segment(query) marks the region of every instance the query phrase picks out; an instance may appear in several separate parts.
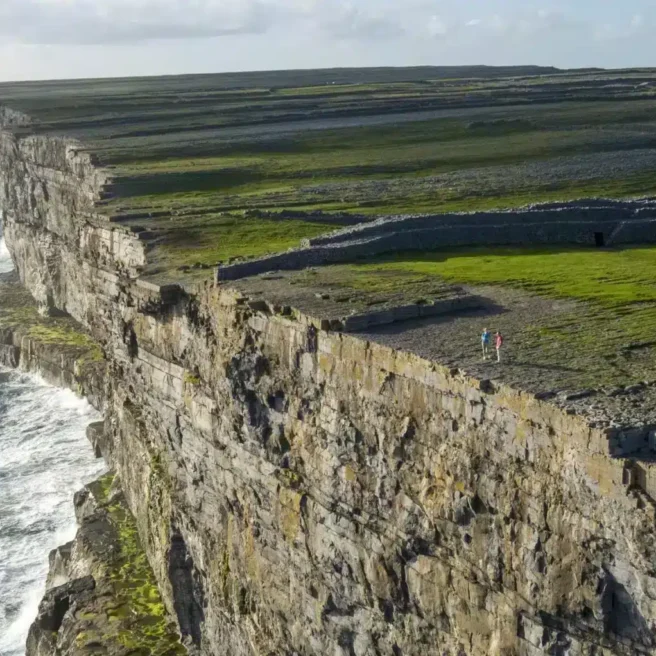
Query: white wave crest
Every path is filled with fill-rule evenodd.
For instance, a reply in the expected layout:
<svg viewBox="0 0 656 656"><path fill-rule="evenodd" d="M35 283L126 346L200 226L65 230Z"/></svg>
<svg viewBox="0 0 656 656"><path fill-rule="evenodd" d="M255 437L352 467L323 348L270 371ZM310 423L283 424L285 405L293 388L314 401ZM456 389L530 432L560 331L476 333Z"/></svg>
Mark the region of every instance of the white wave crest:
<svg viewBox="0 0 656 656"><path fill-rule="evenodd" d="M5 241L4 237L0 236L0 273L6 273L12 271L14 267L10 254Z"/></svg>
<svg viewBox="0 0 656 656"><path fill-rule="evenodd" d="M75 532L74 511L72 501L74 492L105 470L104 463L95 459L85 436L85 426L99 417L87 402L78 398L71 392L50 387L37 377L0 369L0 554L0 655L5 656L23 656L29 626L35 618L39 601L44 591L50 550L72 538Z"/></svg>

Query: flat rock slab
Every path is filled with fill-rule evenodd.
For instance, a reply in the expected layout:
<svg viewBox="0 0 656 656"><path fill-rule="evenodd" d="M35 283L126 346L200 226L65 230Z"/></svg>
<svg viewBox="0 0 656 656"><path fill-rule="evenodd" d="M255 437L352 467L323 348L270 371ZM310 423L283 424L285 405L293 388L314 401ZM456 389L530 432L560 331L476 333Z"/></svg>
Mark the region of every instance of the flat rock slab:
<svg viewBox="0 0 656 656"><path fill-rule="evenodd" d="M474 297L484 298L486 302L468 312L407 321L401 324L372 327L359 334L364 338L398 349L408 351L464 372L481 380L490 379L511 385L587 418L591 424L602 427L656 426L656 348L624 349L604 340L604 323L590 316L590 307L581 302L546 298L511 289L493 286L465 288ZM501 331L504 336L501 364L497 362L493 347L489 359L483 361L480 337L483 328ZM553 326L568 326L570 342L562 337L552 338ZM578 339L591 346L585 349L579 347Z"/></svg>
<svg viewBox="0 0 656 656"><path fill-rule="evenodd" d="M276 272L229 283L230 287L238 290L256 304L289 307L305 315L321 320L344 322L343 329L351 331L361 330L371 326L402 322L420 317L459 311L468 307L479 306L483 302L461 287L432 278L405 285L402 289L392 288L388 291L372 291L352 285L347 270L328 268L312 269L298 272Z"/></svg>

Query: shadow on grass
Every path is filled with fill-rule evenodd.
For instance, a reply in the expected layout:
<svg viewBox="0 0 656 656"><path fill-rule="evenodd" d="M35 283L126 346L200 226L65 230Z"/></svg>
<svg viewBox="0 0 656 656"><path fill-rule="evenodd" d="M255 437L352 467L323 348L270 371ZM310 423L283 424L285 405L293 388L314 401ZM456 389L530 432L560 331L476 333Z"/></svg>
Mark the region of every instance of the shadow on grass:
<svg viewBox="0 0 656 656"><path fill-rule="evenodd" d="M136 176L118 181L115 186L115 192L118 197L125 198L170 194L208 192L220 191L261 181L267 176L253 169L237 168L229 169L198 171L152 175Z"/></svg>

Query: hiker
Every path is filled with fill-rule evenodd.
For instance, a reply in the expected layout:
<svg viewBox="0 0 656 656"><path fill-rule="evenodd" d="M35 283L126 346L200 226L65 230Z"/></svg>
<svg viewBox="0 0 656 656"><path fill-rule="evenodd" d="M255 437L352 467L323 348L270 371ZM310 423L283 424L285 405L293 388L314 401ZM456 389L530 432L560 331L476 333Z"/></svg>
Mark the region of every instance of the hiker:
<svg viewBox="0 0 656 656"><path fill-rule="evenodd" d="M484 328L481 337L482 348L483 354L483 360L487 360L489 354L489 350L491 339L491 335L487 328Z"/></svg>
<svg viewBox="0 0 656 656"><path fill-rule="evenodd" d="M503 335L498 330L495 335L495 346L497 354L497 362L501 362L501 349L503 345L504 341Z"/></svg>

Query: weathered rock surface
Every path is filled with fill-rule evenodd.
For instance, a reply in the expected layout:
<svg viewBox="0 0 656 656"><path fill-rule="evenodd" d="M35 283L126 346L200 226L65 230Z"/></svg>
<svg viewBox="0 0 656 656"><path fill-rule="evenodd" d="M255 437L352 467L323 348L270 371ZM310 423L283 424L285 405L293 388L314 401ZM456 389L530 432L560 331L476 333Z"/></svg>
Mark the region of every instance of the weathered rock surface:
<svg viewBox="0 0 656 656"><path fill-rule="evenodd" d="M104 654L108 656L125 656L138 654L181 655L186 653L173 626L169 622L138 539L134 522L124 502L122 494L113 475L109 475L76 494L76 512L80 526L75 540L51 553L47 592L40 605L38 617L31 627L27 643L27 656L81 656L89 654Z"/></svg>
<svg viewBox="0 0 656 656"><path fill-rule="evenodd" d="M68 168L70 147L4 142L0 145L2 173L11 183L0 200L6 215L6 238L22 279L45 308L67 312L88 328L105 349L109 363L105 386L105 456L117 472L167 608L175 614L185 641L201 654L262 655L283 654L527 656L550 654L598 656L656 654L656 539L654 502L644 491L649 469L637 476L632 461L610 455L611 433L532 395L487 380L482 382L419 357L352 336L309 329L308 323L254 309L240 293L209 285L194 295L163 293L135 282L141 256L128 234L93 225L88 206L61 191L78 174L94 189L94 169ZM43 608L44 623L59 616L61 605L51 594ZM33 192L47 178L47 195Z"/></svg>
<svg viewBox="0 0 656 656"><path fill-rule="evenodd" d="M35 302L14 278L15 274L2 274L0 278L0 365L39 375L50 384L71 389L88 400L97 409L102 410L104 403L104 381L106 373L106 363L99 348L80 325L69 318L52 318L39 316Z"/></svg>

